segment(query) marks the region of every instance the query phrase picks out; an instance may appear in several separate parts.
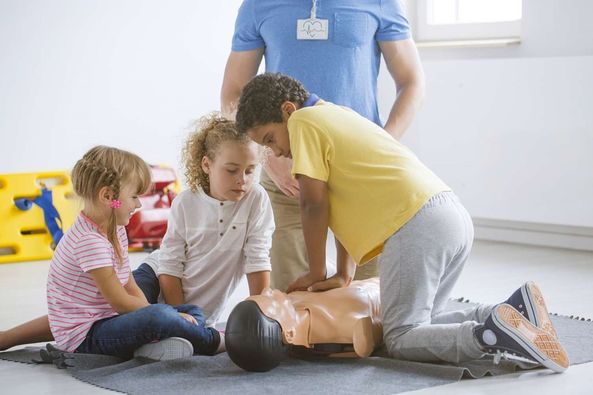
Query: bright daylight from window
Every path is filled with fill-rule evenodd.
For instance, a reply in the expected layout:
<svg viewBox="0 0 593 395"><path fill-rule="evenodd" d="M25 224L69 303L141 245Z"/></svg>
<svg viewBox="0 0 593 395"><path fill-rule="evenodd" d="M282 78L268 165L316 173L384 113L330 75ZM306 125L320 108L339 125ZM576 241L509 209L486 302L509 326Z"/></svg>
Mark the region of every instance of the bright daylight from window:
<svg viewBox="0 0 593 395"><path fill-rule="evenodd" d="M515 21L521 19L522 13L522 0L428 0L428 24L433 25L498 22Z"/></svg>

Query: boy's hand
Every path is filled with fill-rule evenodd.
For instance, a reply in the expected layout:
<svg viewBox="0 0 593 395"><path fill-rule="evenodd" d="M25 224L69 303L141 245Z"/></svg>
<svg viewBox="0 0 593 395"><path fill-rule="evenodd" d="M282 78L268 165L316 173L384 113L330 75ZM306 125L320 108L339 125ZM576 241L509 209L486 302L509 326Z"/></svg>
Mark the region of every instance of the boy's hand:
<svg viewBox="0 0 593 395"><path fill-rule="evenodd" d="M309 287L314 284L324 280L324 277L316 276L309 272L306 272L301 275L293 282L287 287L286 294L295 291L304 291L309 290Z"/></svg>
<svg viewBox="0 0 593 395"><path fill-rule="evenodd" d="M308 287L308 290L313 292L320 291L324 291L336 288L340 288L349 286L353 278L347 275L342 275L341 273L337 273L329 278L325 280L317 282Z"/></svg>
<svg viewBox="0 0 593 395"><path fill-rule="evenodd" d="M193 324L198 325L198 323L196 319L192 316L186 313L179 313L180 316L187 321Z"/></svg>

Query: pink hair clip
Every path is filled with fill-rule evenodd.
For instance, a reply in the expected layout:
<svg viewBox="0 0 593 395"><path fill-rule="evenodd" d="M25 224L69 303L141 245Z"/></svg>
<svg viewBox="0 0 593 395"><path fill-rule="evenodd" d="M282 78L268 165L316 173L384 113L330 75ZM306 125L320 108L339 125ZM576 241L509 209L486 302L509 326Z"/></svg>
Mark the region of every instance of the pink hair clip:
<svg viewBox="0 0 593 395"><path fill-rule="evenodd" d="M116 199L113 199L110 204L110 208L115 209L120 208L122 204L120 200Z"/></svg>

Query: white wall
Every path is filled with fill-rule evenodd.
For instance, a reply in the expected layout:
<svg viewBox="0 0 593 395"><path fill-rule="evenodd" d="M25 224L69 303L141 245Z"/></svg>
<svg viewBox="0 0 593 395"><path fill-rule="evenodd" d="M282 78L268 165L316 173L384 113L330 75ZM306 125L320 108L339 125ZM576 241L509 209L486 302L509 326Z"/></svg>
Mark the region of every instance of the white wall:
<svg viewBox="0 0 593 395"><path fill-rule="evenodd" d="M226 58L229 53L234 21L240 0L214 1L178 0L170 2L150 0L1 0L0 5L0 173L29 172L70 168L87 149L96 144L112 145L134 151L150 162L167 164L178 167L180 148L191 121L219 107L219 94Z"/></svg>
<svg viewBox="0 0 593 395"><path fill-rule="evenodd" d="M190 121L219 107L219 91L239 0L211 2L191 0L162 1L148 0L1 0L0 5L0 173L68 169L92 144L110 144L133 150L149 161L179 167L179 152ZM428 81L426 102L404 140L458 192L474 217L593 228L593 160L591 156L593 128L593 76L592 69L593 41L593 2L586 0L524 0L522 44L507 48L420 49ZM392 81L383 67L379 87L381 111L386 114L394 96Z"/></svg>
<svg viewBox="0 0 593 395"><path fill-rule="evenodd" d="M427 96L423 107L404 139L428 165L457 191L474 218L593 228L593 110L593 25L589 22L593 11L593 2L586 0L524 0L522 42L519 46L494 48L421 48L420 52L427 78ZM383 69L380 89L382 113L386 115L392 95L390 78Z"/></svg>

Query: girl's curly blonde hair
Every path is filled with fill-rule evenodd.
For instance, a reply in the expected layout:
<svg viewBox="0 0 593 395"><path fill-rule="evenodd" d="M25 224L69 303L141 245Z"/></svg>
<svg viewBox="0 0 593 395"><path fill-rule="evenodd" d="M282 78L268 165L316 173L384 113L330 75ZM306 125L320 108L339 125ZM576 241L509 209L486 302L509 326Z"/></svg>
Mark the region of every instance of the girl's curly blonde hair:
<svg viewBox="0 0 593 395"><path fill-rule="evenodd" d="M184 176L189 187L194 193L200 186L206 193L210 194L209 176L202 170L202 159L206 156L211 160L215 160L217 152L222 143L227 141L231 141L248 144L252 140L245 134L239 133L236 128L235 122L224 117L219 112L214 112L199 119L193 126L193 130L188 137L182 150L182 158L185 168Z"/></svg>

